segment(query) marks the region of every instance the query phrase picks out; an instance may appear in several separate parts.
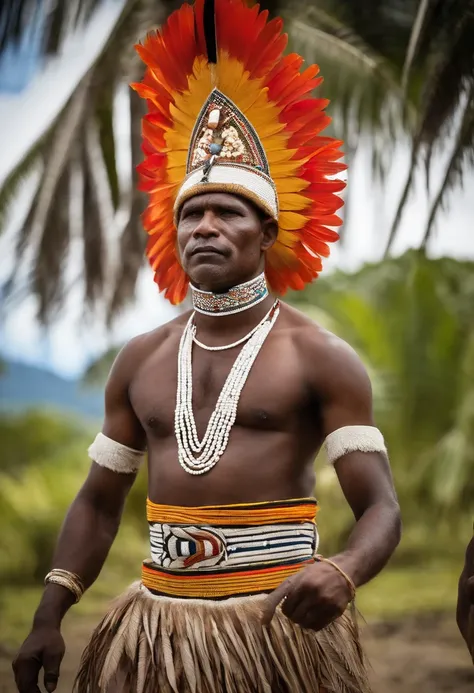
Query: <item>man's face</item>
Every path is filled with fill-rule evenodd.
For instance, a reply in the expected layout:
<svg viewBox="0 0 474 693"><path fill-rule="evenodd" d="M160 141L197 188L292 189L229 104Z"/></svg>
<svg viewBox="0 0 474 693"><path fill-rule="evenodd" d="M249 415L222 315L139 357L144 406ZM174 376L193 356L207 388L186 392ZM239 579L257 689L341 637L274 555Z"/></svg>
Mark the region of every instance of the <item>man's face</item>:
<svg viewBox="0 0 474 693"><path fill-rule="evenodd" d="M193 284L204 290L223 291L255 276L264 269L264 253L274 242L277 232L277 225L270 220L263 220L254 205L240 196L227 193L206 193L194 197L184 203L180 213L177 231L178 245L182 266Z"/></svg>

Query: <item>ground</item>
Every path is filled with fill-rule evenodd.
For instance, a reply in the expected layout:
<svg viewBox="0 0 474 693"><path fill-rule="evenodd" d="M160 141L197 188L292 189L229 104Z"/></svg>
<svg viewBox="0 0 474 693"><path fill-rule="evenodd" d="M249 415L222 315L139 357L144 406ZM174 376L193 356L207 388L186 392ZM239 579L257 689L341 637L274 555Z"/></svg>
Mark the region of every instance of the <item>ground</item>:
<svg viewBox="0 0 474 693"><path fill-rule="evenodd" d="M400 620L371 622L364 627L366 647L372 665L374 693L471 693L474 689L474 667L456 628L452 615L430 613L416 618L412 616ZM70 620L64 628L68 649L63 665L58 693L70 693L75 669L89 631L94 624L88 619ZM10 652L0 649L0 693L14 693L15 689L10 671Z"/></svg>

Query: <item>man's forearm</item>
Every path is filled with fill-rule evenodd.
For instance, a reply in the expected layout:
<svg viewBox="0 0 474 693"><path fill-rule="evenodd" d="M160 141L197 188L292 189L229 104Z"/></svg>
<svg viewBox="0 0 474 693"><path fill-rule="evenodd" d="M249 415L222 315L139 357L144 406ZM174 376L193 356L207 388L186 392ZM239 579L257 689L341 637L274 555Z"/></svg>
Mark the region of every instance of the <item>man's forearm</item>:
<svg viewBox="0 0 474 693"><path fill-rule="evenodd" d="M52 565L53 567L68 570L79 575L85 587L88 588L97 578L104 563L119 527L121 512L112 515L106 513L87 499L79 495L72 504L64 522L58 541ZM59 625L66 612L74 602L74 595L67 589L57 584L47 584L33 622L40 624L44 622L53 623Z"/></svg>
<svg viewBox="0 0 474 693"><path fill-rule="evenodd" d="M367 509L358 520L350 536L345 551L332 558L353 580L357 587L362 585L369 581L379 573L393 554L400 540L401 534L401 525L399 505L395 501L391 503L381 503L375 504Z"/></svg>

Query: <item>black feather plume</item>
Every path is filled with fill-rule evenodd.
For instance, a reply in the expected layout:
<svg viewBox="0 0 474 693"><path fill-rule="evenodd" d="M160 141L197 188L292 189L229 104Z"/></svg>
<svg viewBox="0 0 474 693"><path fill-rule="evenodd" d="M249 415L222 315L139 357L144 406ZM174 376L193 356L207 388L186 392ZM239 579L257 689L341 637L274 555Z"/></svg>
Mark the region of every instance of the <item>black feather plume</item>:
<svg viewBox="0 0 474 693"><path fill-rule="evenodd" d="M209 63L217 64L217 46L216 35L215 12L215 4L214 0L205 0L203 12L203 23L207 54Z"/></svg>

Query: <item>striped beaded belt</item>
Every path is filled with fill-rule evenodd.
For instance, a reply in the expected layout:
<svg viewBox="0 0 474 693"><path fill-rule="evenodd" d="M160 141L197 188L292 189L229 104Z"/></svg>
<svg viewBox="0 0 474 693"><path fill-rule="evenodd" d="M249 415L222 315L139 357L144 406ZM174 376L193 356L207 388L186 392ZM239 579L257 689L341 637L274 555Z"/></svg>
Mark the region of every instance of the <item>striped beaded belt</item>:
<svg viewBox="0 0 474 693"><path fill-rule="evenodd" d="M219 506L185 507L159 505L147 500L147 516L150 528L151 558L143 563L142 584L154 594L183 598L224 598L269 592L312 560L317 551L318 537L315 520L318 505L314 498L285 501Z"/></svg>

